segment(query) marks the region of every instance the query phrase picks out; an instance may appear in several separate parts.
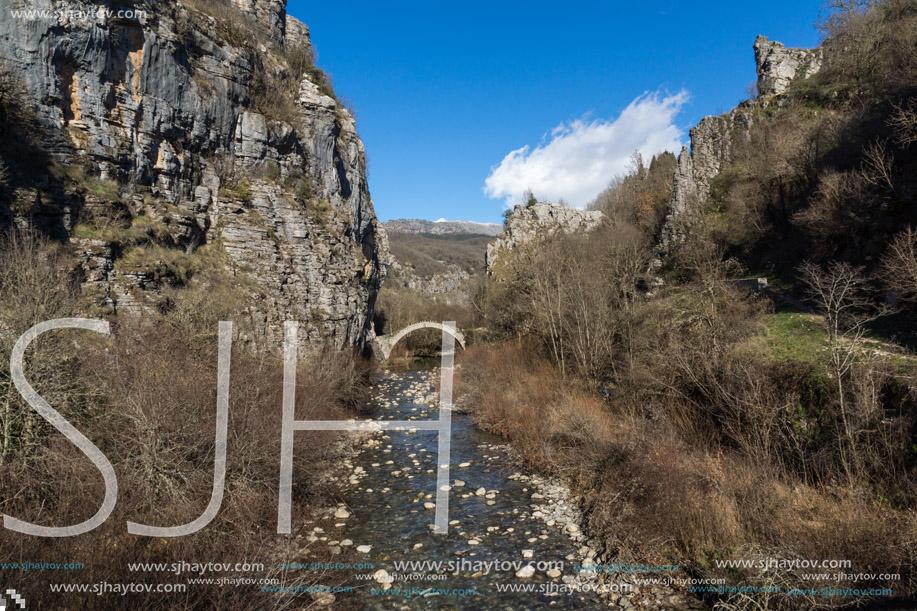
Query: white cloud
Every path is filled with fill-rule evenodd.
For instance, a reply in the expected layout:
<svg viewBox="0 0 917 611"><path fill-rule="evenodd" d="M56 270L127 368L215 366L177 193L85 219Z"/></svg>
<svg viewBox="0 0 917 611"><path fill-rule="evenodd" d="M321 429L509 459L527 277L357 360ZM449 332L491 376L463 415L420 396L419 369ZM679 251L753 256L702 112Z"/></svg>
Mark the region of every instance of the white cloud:
<svg viewBox="0 0 917 611"><path fill-rule="evenodd" d="M633 151L640 151L646 160L665 150L676 152L680 151L682 131L673 122L688 97L686 90L673 95L661 97L658 93L646 93L633 100L616 119L609 121L600 119L589 122L581 119L558 125L546 137L547 141L531 149L528 145L510 152L498 166L493 167L485 182L484 193L492 198L504 198L507 205L520 203L525 190L530 188L541 201L556 201L562 198L571 205L583 208L616 176L626 172Z"/></svg>

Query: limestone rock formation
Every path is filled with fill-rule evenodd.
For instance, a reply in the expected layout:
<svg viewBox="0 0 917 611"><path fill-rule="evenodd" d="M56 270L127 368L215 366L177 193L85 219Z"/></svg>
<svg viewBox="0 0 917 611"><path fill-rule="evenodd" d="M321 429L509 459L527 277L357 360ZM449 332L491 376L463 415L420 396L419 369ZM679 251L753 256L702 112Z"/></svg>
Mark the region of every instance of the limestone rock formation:
<svg viewBox="0 0 917 611"><path fill-rule="evenodd" d="M531 206L517 205L507 217L503 231L499 236L488 244L485 260L487 274L492 275L498 269L501 259L505 258L510 252L525 245L531 244L544 237L560 231L567 233L590 231L600 226L604 218L602 212L583 210L557 204L539 202Z"/></svg>
<svg viewBox="0 0 917 611"><path fill-rule="evenodd" d="M758 78L757 82L758 96L763 97L784 93L788 88L791 81L798 76L804 79L813 75L821 68L822 58L820 50L816 49L809 49L787 48L781 43L759 35L755 40L754 47Z"/></svg>
<svg viewBox="0 0 917 611"><path fill-rule="evenodd" d="M808 78L817 72L821 65L821 54L819 50L793 49L759 35L754 44L758 82L758 97L741 103L730 112L719 116L705 116L690 132L690 149L684 146L678 157L673 183L673 192L668 214L661 234L659 250L664 257L680 239L691 220L692 212L698 210L710 195L710 180L719 175L722 167L729 161L731 152L738 139L748 137L756 111L771 103L773 98L785 93L791 81L797 77Z"/></svg>
<svg viewBox="0 0 917 611"><path fill-rule="evenodd" d="M413 270L397 261L393 261L388 270L389 283L393 282L397 288L404 288L432 296L444 296L447 303L451 303L454 298L463 297L463 283L471 276L469 272L454 264L446 264L446 271L423 277L417 275Z"/></svg>
<svg viewBox="0 0 917 611"><path fill-rule="evenodd" d="M735 134L747 134L752 122L752 102L745 102L726 115L705 117L689 131L691 148L683 147L678 157L673 187L672 213L676 215L682 214L690 208L693 202L705 199L709 192L709 180L718 175L723 164L728 161L732 144L732 139Z"/></svg>
<svg viewBox="0 0 917 611"><path fill-rule="evenodd" d="M372 339L371 312L389 260L385 233L375 216L367 184L365 152L352 115L338 103L320 71L314 68L308 27L285 13L285 0L180 1L137 0L106 12L92 2L70 1L65 8L51 0L31 0L29 8L48 13L9 18L23 3L13 0L0 0L0 63L20 78L35 107L42 149L49 154L49 177L15 185L14 196L0 203L0 224L32 225L72 245L83 271L85 288L98 296L98 304L114 310L138 311L162 305L162 288L182 284L166 260L218 250L232 275L247 278L250 296L247 309L258 335L272 345L281 339L284 320L300 320L303 344L364 345Z"/></svg>

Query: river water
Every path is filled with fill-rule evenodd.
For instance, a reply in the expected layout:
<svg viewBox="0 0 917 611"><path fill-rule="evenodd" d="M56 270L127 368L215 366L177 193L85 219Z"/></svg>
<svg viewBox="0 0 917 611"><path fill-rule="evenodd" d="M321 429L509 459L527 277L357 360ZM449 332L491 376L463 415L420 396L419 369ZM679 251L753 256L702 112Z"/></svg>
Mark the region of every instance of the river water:
<svg viewBox="0 0 917 611"><path fill-rule="evenodd" d="M476 428L470 416L453 412L450 484L449 534L433 534L438 439L435 431L379 431L352 460L352 469L338 514L312 535L315 543L331 545L341 562L364 564L362 568L349 570L346 582L354 591L336 593L334 605L362 609L528 609L559 607L577 609L608 609L594 592L573 591L570 586L578 576L573 566L581 563L589 548L575 526L566 526L578 512L569 502L555 501L549 514L538 488L539 480L519 473L500 440ZM370 418L384 420L437 420L439 408L430 370L384 373L370 405ZM442 565L398 566L403 562L422 563L426 561ZM518 571L529 565L532 576Z"/></svg>

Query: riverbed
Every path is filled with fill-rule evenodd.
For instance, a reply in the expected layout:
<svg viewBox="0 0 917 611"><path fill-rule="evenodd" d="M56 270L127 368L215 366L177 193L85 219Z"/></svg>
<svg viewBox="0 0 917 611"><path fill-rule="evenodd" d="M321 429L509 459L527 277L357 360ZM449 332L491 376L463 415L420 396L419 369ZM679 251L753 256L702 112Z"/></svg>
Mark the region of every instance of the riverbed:
<svg viewBox="0 0 917 611"><path fill-rule="evenodd" d="M365 441L348 466L342 501L310 529L309 546L327 546L335 560L326 573L352 590L312 595L319 605L361 609L532 609L557 607L579 609L633 608L634 591L620 590L627 582L608 579L591 568L601 561L596 546L583 532L582 517L566 487L535 474L522 472L509 447L495 437L478 429L469 415L452 412L448 534L434 534L438 433L410 428L375 432ZM421 370L383 373L367 406L370 420L437 420L440 402L433 386L435 371Z"/></svg>

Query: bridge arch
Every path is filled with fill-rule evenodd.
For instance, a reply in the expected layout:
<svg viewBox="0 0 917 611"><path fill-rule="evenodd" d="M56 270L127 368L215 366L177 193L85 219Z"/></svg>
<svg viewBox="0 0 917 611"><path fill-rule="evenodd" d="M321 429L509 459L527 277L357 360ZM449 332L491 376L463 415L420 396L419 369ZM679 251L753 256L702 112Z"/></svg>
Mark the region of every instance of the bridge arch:
<svg viewBox="0 0 917 611"><path fill-rule="evenodd" d="M449 330L441 323L430 321L422 321L407 326L394 334L379 336L375 338L374 343L377 350L380 361L386 361L390 356L391 352L396 344L407 335L417 330L426 328L437 329L450 332L458 343L464 350L466 348L465 337L463 333L457 329Z"/></svg>

